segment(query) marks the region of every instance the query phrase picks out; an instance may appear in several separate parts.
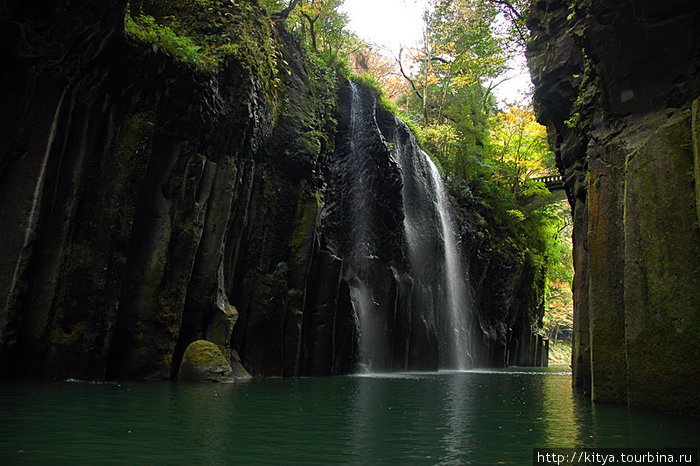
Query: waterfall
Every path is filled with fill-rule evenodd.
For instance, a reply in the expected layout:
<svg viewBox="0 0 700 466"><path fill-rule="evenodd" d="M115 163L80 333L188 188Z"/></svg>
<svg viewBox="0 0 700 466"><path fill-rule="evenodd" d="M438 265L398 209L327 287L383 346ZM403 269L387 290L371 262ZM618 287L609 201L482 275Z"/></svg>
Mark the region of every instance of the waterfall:
<svg viewBox="0 0 700 466"><path fill-rule="evenodd" d="M343 278L347 283L356 320L357 341L356 370L362 372L379 372L408 370L465 369L470 366L468 330L471 312L468 278L462 260L444 187L437 168L417 144L411 132L401 120L378 107L373 96L363 87L350 82L341 95L342 107L347 110L339 116L340 133L331 167L332 180L326 210L328 247L343 259Z"/></svg>
<svg viewBox="0 0 700 466"><path fill-rule="evenodd" d="M371 223L368 217L373 199L368 178L356 172L349 193L351 209L349 213L352 218L353 227L351 235L354 246L345 275L348 280L356 321L356 327L359 339L359 358L357 370L361 372L368 372L386 369L380 364L387 342L383 335L381 320L378 319L382 311L373 296L373 285L370 270L372 260L376 259L373 249L374 245L371 239ZM358 146L365 124L361 110L362 104L357 84L350 82L351 97L349 121L349 152L362 167L362 148Z"/></svg>
<svg viewBox="0 0 700 466"><path fill-rule="evenodd" d="M406 244L412 264L412 273L420 285L413 296L424 309L432 304L438 330L439 346L439 364L441 368L461 370L470 368L471 357L469 353L469 321L472 311L471 297L468 290L468 279L457 240L445 188L437 167L427 154L418 148L414 141L410 140L408 144L396 144L393 150L401 168L404 182L403 189L404 228L406 236Z"/></svg>
<svg viewBox="0 0 700 466"><path fill-rule="evenodd" d="M447 289L447 311L445 316L447 325L447 344L449 344L452 367L459 370L467 369L470 365L468 319L472 310L472 304L469 298L467 285L468 281L462 262L462 256L459 251L452 220L444 187L439 171L434 163L422 150L421 153L428 163L435 190L436 203L444 242L444 254Z"/></svg>

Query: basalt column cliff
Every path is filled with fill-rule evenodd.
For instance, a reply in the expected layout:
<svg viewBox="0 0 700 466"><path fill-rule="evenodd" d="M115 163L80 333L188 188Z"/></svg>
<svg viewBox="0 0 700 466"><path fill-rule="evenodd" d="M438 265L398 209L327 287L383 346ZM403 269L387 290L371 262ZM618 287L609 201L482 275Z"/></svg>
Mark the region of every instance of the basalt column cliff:
<svg viewBox="0 0 700 466"><path fill-rule="evenodd" d="M488 248L485 222L469 224L470 212L461 212L455 223L437 172L403 123L379 105L374 91L345 79L300 46L279 22L252 0L153 0L125 1L60 1L41 6L19 0L0 2L0 46L4 62L0 80L0 240L0 377L148 378L223 379L250 374L257 376L331 375L350 372L363 366L380 371L448 367L546 364L546 346L535 332L543 312L543 272L525 259Z"/></svg>
<svg viewBox="0 0 700 466"><path fill-rule="evenodd" d="M700 20L699 3L685 0L612 2L596 0L558 1L535 1L529 19L532 35L527 54L536 89L535 100L540 120L548 126L551 147L556 151L558 166L564 177L574 216L575 304L574 385L598 401L700 413L700 391L696 390L700 371L697 349L700 344Z"/></svg>

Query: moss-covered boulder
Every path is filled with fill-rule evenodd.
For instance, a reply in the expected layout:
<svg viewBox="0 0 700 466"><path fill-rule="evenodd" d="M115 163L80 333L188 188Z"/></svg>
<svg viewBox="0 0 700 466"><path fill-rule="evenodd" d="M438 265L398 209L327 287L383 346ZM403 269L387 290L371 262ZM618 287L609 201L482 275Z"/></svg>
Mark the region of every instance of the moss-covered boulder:
<svg viewBox="0 0 700 466"><path fill-rule="evenodd" d="M196 382L227 382L233 380L233 372L230 363L216 344L205 340L197 340L190 344L185 351L178 373L178 380Z"/></svg>

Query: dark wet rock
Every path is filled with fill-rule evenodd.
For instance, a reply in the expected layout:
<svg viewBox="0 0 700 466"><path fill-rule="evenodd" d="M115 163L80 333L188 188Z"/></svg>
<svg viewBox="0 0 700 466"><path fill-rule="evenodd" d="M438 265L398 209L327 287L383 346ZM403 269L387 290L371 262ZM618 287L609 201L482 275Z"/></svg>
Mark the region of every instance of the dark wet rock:
<svg viewBox="0 0 700 466"><path fill-rule="evenodd" d="M405 250L403 190L427 181L424 164L420 176L402 172L397 159L399 148L414 159L419 149L406 126L379 106L371 90L357 86L359 125L350 139L351 85L308 58L288 33L280 29L273 31L275 77L240 58L225 57L219 70L199 70L159 48L124 35L125 2L95 1L85 5L62 1L40 8L16 0L4 3L0 17L0 45L6 65L0 79L2 97L0 159L0 376L30 375L90 378L175 378L189 359L189 348L203 345L222 378L244 374L279 376L344 374L355 370L359 359L357 311L352 300L358 282L373 283L376 308L371 316L378 338L387 346L372 356L381 370L434 369L440 364L440 303L420 298L440 291L440 284L430 283L431 274L443 272L440 264L418 271ZM478 344L472 349L475 360L494 365L507 364L510 337L531 332L537 300L526 293L533 281L528 265L498 261L499 253L483 256L490 265L476 266L484 251L473 245L469 262L482 279L473 283L480 324L471 326ZM359 199L351 181L363 179L372 195L362 209L364 219L349 213ZM166 16L159 8L191 8L190 2L138 1L155 16ZM502 295L492 299L479 297L493 276L511 276L513 281L504 280ZM435 231L425 242L425 257L442 253ZM251 7L252 23L272 27L263 12ZM425 214L427 229L437 220L433 210ZM227 2L215 2L218 8L230 8Z"/></svg>
<svg viewBox="0 0 700 466"><path fill-rule="evenodd" d="M574 385L597 401L700 413L700 396L693 386L700 373L700 366L689 356L700 343L700 292L700 234L698 230L697 152L697 132L692 129L700 87L700 9L696 3L684 1L617 3L591 0L579 2L536 1L528 22L533 34L527 52L535 86L536 107L540 119L546 126L574 213L574 336L573 359Z"/></svg>

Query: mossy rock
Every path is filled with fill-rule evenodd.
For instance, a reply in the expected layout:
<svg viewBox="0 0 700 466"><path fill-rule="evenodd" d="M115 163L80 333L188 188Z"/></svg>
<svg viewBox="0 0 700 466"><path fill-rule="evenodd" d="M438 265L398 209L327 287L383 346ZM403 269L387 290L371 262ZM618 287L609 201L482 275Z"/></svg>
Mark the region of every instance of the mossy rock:
<svg viewBox="0 0 700 466"><path fill-rule="evenodd" d="M186 349L178 373L178 380L182 381L201 382L228 382L233 380L233 372L229 362L217 345L209 341L203 340L197 340L190 344Z"/></svg>

